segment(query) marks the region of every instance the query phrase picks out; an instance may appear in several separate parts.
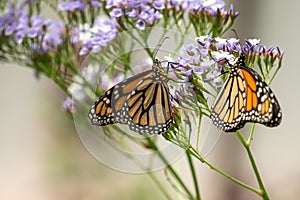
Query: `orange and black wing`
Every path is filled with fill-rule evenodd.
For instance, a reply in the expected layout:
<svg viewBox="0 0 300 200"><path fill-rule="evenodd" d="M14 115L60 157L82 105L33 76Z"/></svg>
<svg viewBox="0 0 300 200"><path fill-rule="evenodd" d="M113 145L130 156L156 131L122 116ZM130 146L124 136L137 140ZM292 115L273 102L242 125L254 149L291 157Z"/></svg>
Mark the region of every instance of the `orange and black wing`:
<svg viewBox="0 0 300 200"><path fill-rule="evenodd" d="M242 73L245 81L246 89L245 93L246 93L245 103L243 116L242 120L246 122L257 122L265 125L271 127L277 126L280 124L282 117L280 106L273 92L269 86L262 80L261 76L251 69L246 67L240 67L241 75Z"/></svg>
<svg viewBox="0 0 300 200"><path fill-rule="evenodd" d="M171 98L168 87L164 81L158 80L154 72L152 75L146 78L138 84L128 97L121 112L117 114L124 119L123 123L128 124L131 130L135 131L142 134L159 134L167 131L173 121L171 114L170 98ZM125 116L121 115L125 114Z"/></svg>
<svg viewBox="0 0 300 200"><path fill-rule="evenodd" d="M229 76L217 97L212 108L211 118L214 124L220 129L226 132L233 132L243 127L246 122L257 122L272 127L280 124L282 115L279 104L274 94L270 88L255 71L247 67L234 65L231 70Z"/></svg>
<svg viewBox="0 0 300 200"><path fill-rule="evenodd" d="M228 77L220 91L212 107L211 117L213 124L223 131L228 132L234 131L244 126L245 122L242 121L243 113L244 109L245 93L245 87L243 78L240 74L236 75L231 72Z"/></svg>
<svg viewBox="0 0 300 200"><path fill-rule="evenodd" d="M118 123L122 123L122 118L119 117L115 118L115 116L119 113L123 106L128 96L141 81L146 77L152 74L152 70L149 70L131 77L117 84L105 92L105 94L98 99L91 107L88 116L90 120L93 125L104 126L109 124Z"/></svg>

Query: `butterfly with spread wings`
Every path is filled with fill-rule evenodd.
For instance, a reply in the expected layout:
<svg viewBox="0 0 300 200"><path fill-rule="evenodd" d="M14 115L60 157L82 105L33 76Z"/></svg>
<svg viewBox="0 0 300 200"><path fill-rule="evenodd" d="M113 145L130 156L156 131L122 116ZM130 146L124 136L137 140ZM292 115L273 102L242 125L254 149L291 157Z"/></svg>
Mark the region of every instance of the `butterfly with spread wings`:
<svg viewBox="0 0 300 200"><path fill-rule="evenodd" d="M133 76L117 84L105 92L105 94L98 99L92 106L89 112L88 117L93 125L103 126L116 123L125 124L129 125L130 129L141 134L161 134L168 130L173 122L173 119L171 113L171 98L172 98L167 85L167 72L163 70L162 63L157 59L155 59L152 69Z"/></svg>
<svg viewBox="0 0 300 200"><path fill-rule="evenodd" d="M280 124L282 117L282 113L278 102L270 87L265 82L260 75L245 65L245 56L241 55L235 64L231 66L228 77L220 91L212 107L211 117L213 124L223 131L226 132L233 132L243 127L246 122L255 122L263 124L266 126L271 127L277 126Z"/></svg>

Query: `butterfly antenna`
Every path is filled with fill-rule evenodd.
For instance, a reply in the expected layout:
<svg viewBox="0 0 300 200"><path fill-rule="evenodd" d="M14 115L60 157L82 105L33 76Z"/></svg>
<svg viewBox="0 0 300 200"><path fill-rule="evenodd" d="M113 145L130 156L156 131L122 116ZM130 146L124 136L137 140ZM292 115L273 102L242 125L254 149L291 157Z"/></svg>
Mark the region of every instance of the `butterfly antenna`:
<svg viewBox="0 0 300 200"><path fill-rule="evenodd" d="M235 36L239 41L240 46L242 47L242 45L240 41L240 39L235 29L231 29L234 33ZM241 52L242 55L241 56L245 55L243 54L245 53ZM252 47L251 46L251 48L252 48Z"/></svg>
<svg viewBox="0 0 300 200"><path fill-rule="evenodd" d="M235 29L230 29L233 31L236 38L239 39L238 35Z"/></svg>
<svg viewBox="0 0 300 200"><path fill-rule="evenodd" d="M153 59L155 60L158 52L163 43L168 39L169 39L169 37L165 37L162 41L156 48L154 52Z"/></svg>

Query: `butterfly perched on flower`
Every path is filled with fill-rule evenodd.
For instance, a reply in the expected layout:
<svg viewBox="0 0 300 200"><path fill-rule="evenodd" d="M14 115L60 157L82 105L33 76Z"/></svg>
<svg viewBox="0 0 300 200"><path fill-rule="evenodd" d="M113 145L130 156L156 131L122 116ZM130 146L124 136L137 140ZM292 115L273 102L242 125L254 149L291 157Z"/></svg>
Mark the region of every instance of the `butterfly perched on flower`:
<svg viewBox="0 0 300 200"><path fill-rule="evenodd" d="M105 94L98 99L92 106L89 112L88 117L93 125L103 126L116 123L127 124L130 129L141 134L160 134L166 132L172 124L173 122L171 106L171 95L167 83L167 72L163 69L162 64L158 59L154 59L152 69L133 76L117 84L105 92Z"/></svg>
<svg viewBox="0 0 300 200"><path fill-rule="evenodd" d="M277 126L280 124L282 117L282 113L278 102L274 93L258 73L245 65L245 56L241 55L235 64L230 66L229 74L216 99L212 107L211 117L213 124L223 131L226 132L233 132L243 127L246 122L255 122L263 124L266 126L271 127Z"/></svg>

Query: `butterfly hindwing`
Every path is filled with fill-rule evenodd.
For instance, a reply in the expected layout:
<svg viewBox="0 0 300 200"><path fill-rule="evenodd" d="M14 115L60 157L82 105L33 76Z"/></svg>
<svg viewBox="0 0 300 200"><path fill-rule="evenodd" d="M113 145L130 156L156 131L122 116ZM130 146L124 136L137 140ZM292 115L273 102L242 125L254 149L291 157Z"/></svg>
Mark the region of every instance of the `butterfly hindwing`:
<svg viewBox="0 0 300 200"><path fill-rule="evenodd" d="M115 123L113 110L112 109L111 102L112 96L114 89L114 87L112 87L112 88L105 92L105 94L101 97L93 104L91 108L88 116L90 120L93 125L104 126L106 125Z"/></svg>
<svg viewBox="0 0 300 200"><path fill-rule="evenodd" d="M240 69L245 77L246 89L246 95L245 108L243 120L249 122L256 122L261 123L267 126L271 127L279 125L281 121L281 110L278 102L273 92L269 86L262 80L261 76L251 69L241 66Z"/></svg>

